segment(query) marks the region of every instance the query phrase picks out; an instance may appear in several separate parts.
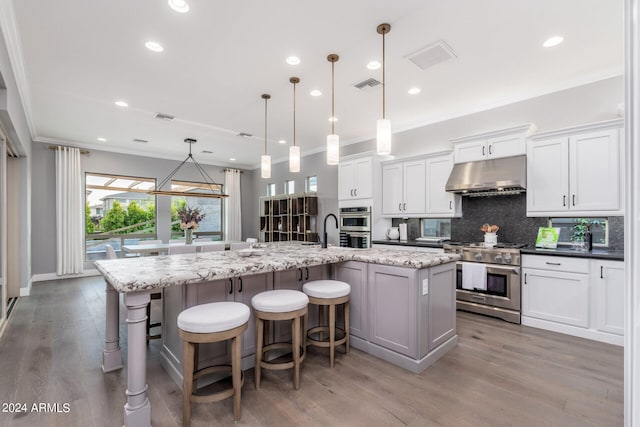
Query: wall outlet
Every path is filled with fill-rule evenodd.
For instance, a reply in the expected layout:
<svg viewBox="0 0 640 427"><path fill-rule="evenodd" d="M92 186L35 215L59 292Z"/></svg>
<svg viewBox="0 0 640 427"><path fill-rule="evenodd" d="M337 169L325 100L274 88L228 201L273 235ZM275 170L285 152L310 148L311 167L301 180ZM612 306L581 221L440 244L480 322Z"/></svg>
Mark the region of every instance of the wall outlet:
<svg viewBox="0 0 640 427"><path fill-rule="evenodd" d="M422 295L427 295L428 293L428 279L424 279L422 282Z"/></svg>

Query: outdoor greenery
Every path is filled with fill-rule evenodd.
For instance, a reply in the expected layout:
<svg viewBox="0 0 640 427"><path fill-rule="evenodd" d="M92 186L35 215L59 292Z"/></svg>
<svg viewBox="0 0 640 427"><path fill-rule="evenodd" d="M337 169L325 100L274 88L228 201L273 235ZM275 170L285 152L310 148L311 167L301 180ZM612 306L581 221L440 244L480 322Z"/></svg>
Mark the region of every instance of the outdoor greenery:
<svg viewBox="0 0 640 427"><path fill-rule="evenodd" d="M600 235L604 236L604 233L606 225L604 221L586 218L579 218L573 228L572 241L584 241L588 230L590 230L593 234L597 226L598 227L603 227L602 232ZM602 237L599 242L593 242L596 243L604 243L604 237Z"/></svg>
<svg viewBox="0 0 640 427"><path fill-rule="evenodd" d="M134 232L146 232L153 233L154 227L146 221L155 221L155 205L149 205L146 209L142 207L135 201L131 202L125 211L120 202L114 201L111 209L107 211L102 219L98 221L97 226L91 219L89 206L87 203L85 216L86 218L86 233L89 234L99 232L110 232L122 234L126 234Z"/></svg>
<svg viewBox="0 0 640 427"><path fill-rule="evenodd" d="M95 226L91 218L91 214L89 203L87 202L85 206L85 222L86 232L87 234L94 233L95 231Z"/></svg>

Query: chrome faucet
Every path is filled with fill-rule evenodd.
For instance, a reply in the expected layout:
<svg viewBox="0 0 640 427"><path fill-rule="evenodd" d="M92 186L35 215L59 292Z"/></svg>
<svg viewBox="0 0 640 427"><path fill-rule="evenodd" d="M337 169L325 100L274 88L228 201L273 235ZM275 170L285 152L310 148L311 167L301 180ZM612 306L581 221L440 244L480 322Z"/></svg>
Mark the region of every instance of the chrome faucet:
<svg viewBox="0 0 640 427"><path fill-rule="evenodd" d="M324 221L324 225L323 234L324 240L320 243L322 243L322 248L327 248L327 231L326 233L327 225L327 220L329 217L333 217L335 221L336 227L337 230L339 227L338 220L337 218L334 214L330 213L325 216Z"/></svg>

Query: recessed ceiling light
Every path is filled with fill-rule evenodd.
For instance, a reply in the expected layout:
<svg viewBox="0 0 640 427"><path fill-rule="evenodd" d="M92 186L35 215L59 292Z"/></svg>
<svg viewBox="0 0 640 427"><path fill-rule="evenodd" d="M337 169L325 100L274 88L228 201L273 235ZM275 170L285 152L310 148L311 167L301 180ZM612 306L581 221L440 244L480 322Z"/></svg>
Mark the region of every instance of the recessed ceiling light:
<svg viewBox="0 0 640 427"><path fill-rule="evenodd" d="M145 43L145 47L150 50L158 53L163 51L164 50L163 46L158 43L159 42L152 41L148 41Z"/></svg>
<svg viewBox="0 0 640 427"><path fill-rule="evenodd" d="M328 120L328 121L333 122L337 122L339 119L336 117L330 117Z"/></svg>
<svg viewBox="0 0 640 427"><path fill-rule="evenodd" d="M102 137L98 137L97 140L101 142L106 142L107 140L107 139Z"/></svg>
<svg viewBox="0 0 640 427"><path fill-rule="evenodd" d="M119 106L120 107L128 107L128 103L124 101L120 100L116 101L115 100L115 105Z"/></svg>
<svg viewBox="0 0 640 427"><path fill-rule="evenodd" d="M410 94L413 95L417 94L421 92L421 89L417 87L413 87L408 90L409 95Z"/></svg>
<svg viewBox="0 0 640 427"><path fill-rule="evenodd" d="M281 144L286 144L287 142L286 140L282 139L278 140L278 143Z"/></svg>
<svg viewBox="0 0 640 427"><path fill-rule="evenodd" d="M370 70L375 70L380 68L381 67L381 63L377 61L373 60L375 61L371 61L367 64L367 68Z"/></svg>
<svg viewBox="0 0 640 427"><path fill-rule="evenodd" d="M543 43L543 47L552 47L558 45L563 42L564 38L561 36L554 36L549 38Z"/></svg>
<svg viewBox="0 0 640 427"><path fill-rule="evenodd" d="M236 158L232 157L228 159L231 161L236 161Z"/></svg>
<svg viewBox="0 0 640 427"><path fill-rule="evenodd" d="M290 65L297 65L301 63L300 58L299 58L296 56L290 56L286 58L286 62Z"/></svg>
<svg viewBox="0 0 640 427"><path fill-rule="evenodd" d="M189 5L183 0L169 0L168 3L171 8L175 11L181 13L185 13L189 11Z"/></svg>
<svg viewBox="0 0 640 427"><path fill-rule="evenodd" d="M317 97L322 95L322 92L319 90L312 90L310 93L311 96Z"/></svg>

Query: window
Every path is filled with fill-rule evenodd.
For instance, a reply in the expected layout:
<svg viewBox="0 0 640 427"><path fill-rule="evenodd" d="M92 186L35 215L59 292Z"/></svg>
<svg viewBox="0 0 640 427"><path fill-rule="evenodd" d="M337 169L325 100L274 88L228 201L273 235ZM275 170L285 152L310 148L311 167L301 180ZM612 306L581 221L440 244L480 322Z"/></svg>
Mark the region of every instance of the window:
<svg viewBox="0 0 640 427"><path fill-rule="evenodd" d="M122 247L127 244L135 244L140 240L156 238L156 196L146 194L148 190L155 188L155 179L92 173L85 173L85 260L89 261L106 258L106 244L110 244L116 252L123 256Z"/></svg>
<svg viewBox="0 0 640 427"><path fill-rule="evenodd" d="M305 191L308 192L317 192L317 176L311 176L306 178L305 185Z"/></svg>
<svg viewBox="0 0 640 427"><path fill-rule="evenodd" d="M450 239L451 235L451 219L432 219L421 219L421 237L435 238L439 238L445 240Z"/></svg>
<svg viewBox="0 0 640 427"><path fill-rule="evenodd" d="M275 183L268 183L266 189L267 190L266 195L268 196L272 196L276 195L276 187Z"/></svg>
<svg viewBox="0 0 640 427"><path fill-rule="evenodd" d="M549 226L560 228L560 232L558 240L559 244L571 245L573 241L579 238L583 238L588 226L593 236L593 242L594 246L608 246L608 218L549 218Z"/></svg>
<svg viewBox="0 0 640 427"><path fill-rule="evenodd" d="M180 220L177 212L182 207L187 206L193 208L198 207L200 211L204 216L197 229L193 232L196 237L210 237L214 240L223 240L223 198L179 196L172 196L171 201L171 239L183 239L185 232L180 227ZM171 191L190 192L188 191L207 192L212 192L209 184L195 182L179 181L171 181ZM212 184L214 193L222 193L222 185L218 184Z"/></svg>
<svg viewBox="0 0 640 427"><path fill-rule="evenodd" d="M284 190L284 194L294 194L295 190L295 181L293 180L287 180L289 181L285 181Z"/></svg>

